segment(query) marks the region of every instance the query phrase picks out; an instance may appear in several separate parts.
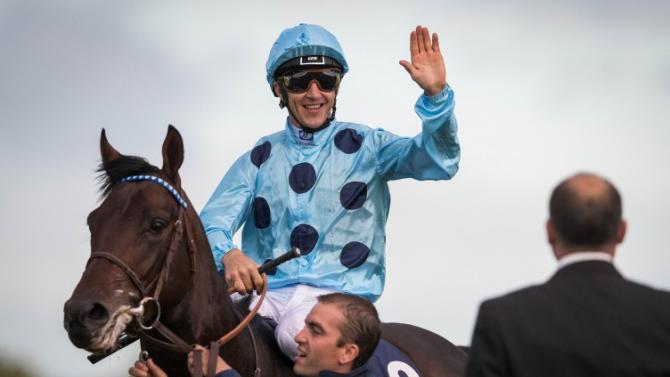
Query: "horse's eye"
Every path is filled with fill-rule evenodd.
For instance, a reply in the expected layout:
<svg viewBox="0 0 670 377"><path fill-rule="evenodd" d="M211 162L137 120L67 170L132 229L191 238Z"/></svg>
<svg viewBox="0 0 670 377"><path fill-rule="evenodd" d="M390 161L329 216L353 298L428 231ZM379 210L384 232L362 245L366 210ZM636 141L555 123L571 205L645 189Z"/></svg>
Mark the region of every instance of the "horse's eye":
<svg viewBox="0 0 670 377"><path fill-rule="evenodd" d="M150 228L152 232L156 232L156 233L161 231L165 228L167 227L167 222L161 219L153 219L150 225Z"/></svg>

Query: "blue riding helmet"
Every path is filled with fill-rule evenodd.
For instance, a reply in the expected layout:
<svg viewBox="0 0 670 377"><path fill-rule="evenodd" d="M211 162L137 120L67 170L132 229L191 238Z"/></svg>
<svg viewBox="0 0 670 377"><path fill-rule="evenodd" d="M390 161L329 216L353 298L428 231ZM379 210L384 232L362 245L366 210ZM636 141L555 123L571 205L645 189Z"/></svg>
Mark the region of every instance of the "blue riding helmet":
<svg viewBox="0 0 670 377"><path fill-rule="evenodd" d="M318 25L302 23L294 27L286 29L281 33L273 45L270 52L266 66L266 77L271 89L275 81L274 74L278 67L290 60L298 57L315 56L322 56L330 58L336 61L341 67L343 75L348 71L348 66L341 47L335 36L324 28Z"/></svg>

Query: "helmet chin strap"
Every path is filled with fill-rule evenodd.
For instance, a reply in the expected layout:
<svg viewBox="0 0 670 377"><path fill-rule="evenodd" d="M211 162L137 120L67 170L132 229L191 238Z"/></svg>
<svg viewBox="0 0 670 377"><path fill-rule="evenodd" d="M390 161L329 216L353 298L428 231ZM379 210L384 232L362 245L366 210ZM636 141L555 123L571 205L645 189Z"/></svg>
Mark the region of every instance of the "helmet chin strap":
<svg viewBox="0 0 670 377"><path fill-rule="evenodd" d="M282 82L279 85L280 95L281 93L279 105L281 109L282 108L286 107L291 117L305 133L313 133L324 129L328 127L335 117L336 109L336 100L337 92L334 100L333 101L333 105L330 116L325 120L323 124L316 128L309 128L303 125L299 119L293 112L288 104L288 94Z"/></svg>

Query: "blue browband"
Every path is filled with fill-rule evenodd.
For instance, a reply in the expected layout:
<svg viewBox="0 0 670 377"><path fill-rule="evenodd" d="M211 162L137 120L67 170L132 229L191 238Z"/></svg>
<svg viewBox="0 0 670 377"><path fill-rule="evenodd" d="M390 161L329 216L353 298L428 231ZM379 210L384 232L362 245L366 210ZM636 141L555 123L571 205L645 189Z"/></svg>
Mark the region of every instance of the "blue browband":
<svg viewBox="0 0 670 377"><path fill-rule="evenodd" d="M151 181L157 183L161 185L168 190L182 207L187 208L188 206L186 202L175 188L168 183L164 180L158 177L147 175L133 175L121 179L120 182L123 183L134 181L142 181L146 180Z"/></svg>

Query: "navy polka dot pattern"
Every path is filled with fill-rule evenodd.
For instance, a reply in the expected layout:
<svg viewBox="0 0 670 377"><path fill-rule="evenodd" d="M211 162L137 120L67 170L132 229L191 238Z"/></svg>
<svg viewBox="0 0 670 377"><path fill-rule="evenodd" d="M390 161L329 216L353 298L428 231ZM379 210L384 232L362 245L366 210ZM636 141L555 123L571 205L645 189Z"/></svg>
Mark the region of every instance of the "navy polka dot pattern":
<svg viewBox="0 0 670 377"><path fill-rule="evenodd" d="M267 141L253 148L250 155L251 161L256 167L260 168L261 164L265 162L269 157L271 150L271 143Z"/></svg>
<svg viewBox="0 0 670 377"><path fill-rule="evenodd" d="M318 240L319 236L317 230L313 227L307 224L301 224L295 227L291 233L290 239L291 247L297 247L301 250L301 255L306 255L310 253L314 248Z"/></svg>
<svg viewBox="0 0 670 377"><path fill-rule="evenodd" d="M350 269L355 268L363 264L366 260L369 254L370 250L367 246L359 242L354 241L345 245L340 255L340 261L342 265Z"/></svg>
<svg viewBox="0 0 670 377"><path fill-rule="evenodd" d="M362 182L350 182L345 184L340 192L340 202L344 208L351 210L359 208L363 205L366 199L367 195L367 185Z"/></svg>
<svg viewBox="0 0 670 377"><path fill-rule="evenodd" d="M255 224L258 229L262 229L266 228L270 225L271 219L270 207L266 199L262 197L258 197L254 199L253 209L254 207L254 218Z"/></svg>
<svg viewBox="0 0 670 377"><path fill-rule="evenodd" d="M316 172L314 168L310 163L304 162L293 166L289 175L289 185L296 193L301 194L306 192L310 190L314 185L316 181Z"/></svg>
<svg viewBox="0 0 670 377"><path fill-rule="evenodd" d="M360 148L362 144L363 137L354 130L350 128L346 128L346 129L339 131L334 138L334 142L337 148L343 152L347 154L351 154L357 152Z"/></svg>
<svg viewBox="0 0 670 377"><path fill-rule="evenodd" d="M274 267L274 268L267 270L264 272L268 275L275 275L277 272L277 267ZM273 259L267 259L262 263L264 264L272 260Z"/></svg>

